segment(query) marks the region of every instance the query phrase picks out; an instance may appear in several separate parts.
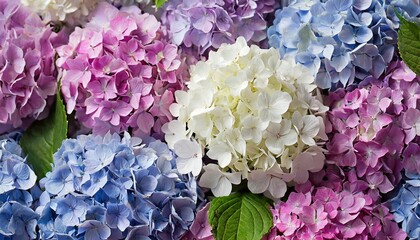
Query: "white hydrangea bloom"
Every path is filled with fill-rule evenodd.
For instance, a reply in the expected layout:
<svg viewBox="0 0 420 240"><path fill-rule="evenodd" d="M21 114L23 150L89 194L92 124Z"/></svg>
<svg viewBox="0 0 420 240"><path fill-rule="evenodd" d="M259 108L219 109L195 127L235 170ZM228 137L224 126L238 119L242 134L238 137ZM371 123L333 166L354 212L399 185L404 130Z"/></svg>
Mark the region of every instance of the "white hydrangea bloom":
<svg viewBox="0 0 420 240"><path fill-rule="evenodd" d="M242 179L248 179L249 189L256 193L263 193L274 198L282 198L287 182L301 182L308 178L308 171L321 170L325 158L320 141L325 138L322 115L328 110L317 97L317 93L313 75L307 68L295 63L293 59L281 60L278 51L271 49L261 49L256 46L249 47L241 36L235 43L230 45L224 44L216 51L210 53L207 61L202 61L191 67L191 79L188 85L188 91L179 91L175 93L176 102L171 107L171 112L179 118L163 127L170 147L177 139L192 138L208 150L206 155L217 162L221 173L240 173ZM230 184L223 183L224 188L218 182L214 182L206 175L205 185L219 193L229 194ZM172 130L175 123L183 128ZM180 131L182 136L176 137ZM211 171L216 172L213 165ZM224 178L224 183L230 178ZM280 187L279 192L274 190ZM222 181L215 178L214 181Z"/></svg>
<svg viewBox="0 0 420 240"><path fill-rule="evenodd" d="M21 0L21 3L40 15L45 23L54 22L65 22L70 25L79 25L84 23L87 19L88 13L94 9L99 0Z"/></svg>

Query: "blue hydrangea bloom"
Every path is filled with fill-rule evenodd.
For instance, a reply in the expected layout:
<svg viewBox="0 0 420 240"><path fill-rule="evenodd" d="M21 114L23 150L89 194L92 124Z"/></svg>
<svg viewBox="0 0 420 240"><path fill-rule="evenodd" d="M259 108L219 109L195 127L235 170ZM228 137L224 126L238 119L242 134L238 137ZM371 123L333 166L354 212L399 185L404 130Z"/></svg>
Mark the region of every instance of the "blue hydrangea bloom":
<svg viewBox="0 0 420 240"><path fill-rule="evenodd" d="M20 240L37 238L36 228L39 215L31 209L34 203L38 198L40 194L39 188L35 185L36 181L36 175L26 162L22 149L18 144L21 134L19 133L12 133L0 137L0 239L18 239Z"/></svg>
<svg viewBox="0 0 420 240"><path fill-rule="evenodd" d="M37 212L41 213L38 224L42 239L180 239L189 227L195 216L197 202L201 200L201 191L197 188L196 179L191 175L182 175L177 172L174 159L175 157L166 144L150 138L146 143L142 143L141 139L131 138L127 133L121 138L118 134L108 134L102 137L93 135L81 135L74 139L64 140L60 148L54 155L53 170L40 182L45 188L45 192L41 195Z"/></svg>
<svg viewBox="0 0 420 240"><path fill-rule="evenodd" d="M311 1L302 0L293 0L287 7L277 10L275 19L272 26L268 28L269 45L279 50L282 58L293 57L298 62L312 69L318 87L331 90L357 83L370 76L377 78L384 73L388 64L394 56L397 40L397 31L399 23L394 11L394 7L407 17L415 17L420 15L420 6L412 0L318 0Z"/></svg>
<svg viewBox="0 0 420 240"><path fill-rule="evenodd" d="M397 196L390 200L391 208L390 208L394 215L397 222L402 222L402 228L407 234L410 239L420 239L420 174L407 174L405 182L400 189Z"/></svg>

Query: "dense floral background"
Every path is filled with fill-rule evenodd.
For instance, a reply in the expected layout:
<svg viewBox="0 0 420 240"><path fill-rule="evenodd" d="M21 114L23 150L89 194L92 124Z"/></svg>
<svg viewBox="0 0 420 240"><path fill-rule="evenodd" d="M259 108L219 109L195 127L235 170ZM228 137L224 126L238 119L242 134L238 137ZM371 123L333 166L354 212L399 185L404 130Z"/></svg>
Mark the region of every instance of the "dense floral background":
<svg viewBox="0 0 420 240"><path fill-rule="evenodd" d="M223 239L269 240L302 239L420 239L420 4L417 0L67 0L0 0L0 239L183 239L200 240Z"/></svg>

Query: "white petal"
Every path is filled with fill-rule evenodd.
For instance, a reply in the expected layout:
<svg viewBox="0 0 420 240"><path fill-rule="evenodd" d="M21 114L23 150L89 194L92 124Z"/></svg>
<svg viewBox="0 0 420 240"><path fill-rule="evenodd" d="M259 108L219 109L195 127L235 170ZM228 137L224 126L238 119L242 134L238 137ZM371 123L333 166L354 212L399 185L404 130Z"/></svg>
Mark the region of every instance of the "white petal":
<svg viewBox="0 0 420 240"><path fill-rule="evenodd" d="M305 135L302 135L301 138L302 142L306 144L307 145L312 146L316 145L316 143L313 138Z"/></svg>
<svg viewBox="0 0 420 240"><path fill-rule="evenodd" d="M217 186L216 187L211 189L214 196L218 197L223 196L227 196L231 193L232 187L232 185L230 181L225 177L221 177Z"/></svg>
<svg viewBox="0 0 420 240"><path fill-rule="evenodd" d="M193 167L192 166L191 161L194 159L188 158L183 158L179 157L177 158L176 159L176 163L178 171L181 174L187 174L191 172Z"/></svg>
<svg viewBox="0 0 420 240"><path fill-rule="evenodd" d="M251 192L257 194L265 192L269 186L270 176L266 174L267 173L261 170L255 170L250 173L248 180L248 187Z"/></svg>
<svg viewBox="0 0 420 240"><path fill-rule="evenodd" d="M241 175L243 175L239 172L234 172L236 173L223 173L224 177L225 175L227 179L233 184L237 185L241 183Z"/></svg>
<svg viewBox="0 0 420 240"><path fill-rule="evenodd" d="M202 161L201 156L200 158L196 158L191 162L192 166L192 170L191 171L194 176L198 176L200 173L202 169Z"/></svg>
<svg viewBox="0 0 420 240"><path fill-rule="evenodd" d="M231 163L232 157L231 150L228 144L222 143L220 143L214 146L210 147L209 146L209 151L207 152L207 156L212 159L215 160L217 160L219 165L223 168L227 166Z"/></svg>
<svg viewBox="0 0 420 240"><path fill-rule="evenodd" d="M203 187L210 188L215 188L217 185L219 181L219 180L223 175L220 171L218 166L214 164L211 164L204 166L204 172L201 177L199 181L199 185ZM212 167L215 166L216 168Z"/></svg>
<svg viewBox="0 0 420 240"><path fill-rule="evenodd" d="M289 130L291 131L287 134L281 137L281 141L285 144L283 145L290 146L296 143L298 139L298 136L295 130Z"/></svg>
<svg viewBox="0 0 420 240"><path fill-rule="evenodd" d="M303 134L311 137L315 137L318 134L320 126L319 125L320 123L316 116L310 115L305 115L307 116L303 116L302 121L303 119L304 126L302 130Z"/></svg>
<svg viewBox="0 0 420 240"><path fill-rule="evenodd" d="M268 138L267 138L265 143L268 149L268 150L274 154L279 154L283 152L284 148L284 146L283 141L280 140L275 137L270 137Z"/></svg>
<svg viewBox="0 0 420 240"><path fill-rule="evenodd" d="M275 92L271 97L270 105L275 113L276 116L280 116L280 115L285 113L289 108L289 104L292 102L292 98L291 97L288 93L284 92Z"/></svg>
<svg viewBox="0 0 420 240"><path fill-rule="evenodd" d="M175 143L174 147L174 151L177 156L183 158L193 158L202 157L202 153L200 145L197 142L188 140L187 139L183 139Z"/></svg>
<svg viewBox="0 0 420 240"><path fill-rule="evenodd" d="M269 184L268 190L273 197L278 199L284 196L287 190L287 186L285 182L281 179L276 177L272 177Z"/></svg>

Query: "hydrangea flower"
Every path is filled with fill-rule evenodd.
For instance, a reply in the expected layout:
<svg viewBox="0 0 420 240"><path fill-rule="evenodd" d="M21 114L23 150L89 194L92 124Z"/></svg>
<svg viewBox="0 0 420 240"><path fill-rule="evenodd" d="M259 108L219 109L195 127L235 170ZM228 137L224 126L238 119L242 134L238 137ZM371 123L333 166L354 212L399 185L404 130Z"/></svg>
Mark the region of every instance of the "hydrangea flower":
<svg viewBox="0 0 420 240"><path fill-rule="evenodd" d="M391 210L393 213L397 222L402 222L402 228L407 234L410 239L418 239L420 236L420 172L414 173L410 173L406 174L405 180L398 192L397 196L390 200Z"/></svg>
<svg viewBox="0 0 420 240"><path fill-rule="evenodd" d="M334 165L327 164L326 169L311 175L310 180L304 184L296 186L296 191L291 192L287 200L278 202L272 210L274 218L274 227L268 239L397 239L404 240L406 235L398 226L386 205L375 199L370 193L370 189L366 182L355 177L353 171L347 172Z"/></svg>
<svg viewBox="0 0 420 240"><path fill-rule="evenodd" d="M109 4L102 1L92 14L92 20L82 29L78 28L72 33L68 44L57 49L59 56L57 63L62 74L62 92L65 100L68 114L75 111L77 119L86 127L93 129L94 133L104 134L108 131L119 132L132 128L135 135L140 136L150 136L151 133L155 133L154 137L160 137L161 126L173 118L168 108L174 100L173 92L183 87L180 71L181 62L177 54L177 46L165 42L164 33L155 17L148 14L141 14L140 9L134 6L120 10Z"/></svg>
<svg viewBox="0 0 420 240"><path fill-rule="evenodd" d="M22 4L28 7L33 11L40 15L45 23L58 23L63 22L67 25L74 26L79 25L83 25L87 21L89 14L96 6L99 0L47 0L49 1L41 0L19 0Z"/></svg>
<svg viewBox="0 0 420 240"><path fill-rule="evenodd" d="M420 132L417 132L415 123L420 116L417 103L420 96L420 77L416 76L403 62L397 61L390 64L386 73L383 78L377 79L371 77L365 81L371 83L366 86L347 91L340 90L330 94L325 101L330 106L330 110L327 114L327 127L330 140L327 144L329 161L339 166L354 169L358 177L368 183L369 187L373 193L379 197L379 193L389 193L401 180L401 171L404 165L409 171L418 173L420 169L416 156L420 154L419 139Z"/></svg>
<svg viewBox="0 0 420 240"><path fill-rule="evenodd" d="M272 198L280 198L286 190L286 182L306 182L309 171L320 171L324 162L324 154L316 142L325 136L322 115L327 109L316 97L313 92L316 87L313 83L314 79L307 69L291 60L280 60L278 52L274 49L261 49L254 45L248 47L245 38L239 37L235 44L224 44L215 52L211 52L208 60L199 62L190 69L191 79L188 85L188 91L179 91L175 93L176 103L171 105L170 111L179 118L163 126L166 141L171 148L182 157L177 159L178 171L190 171L197 176L201 169L201 150L198 146L208 149L207 156L216 161L207 166L200 181L201 186L211 188L216 197L231 193L231 184L240 184L241 178L247 179L250 190L255 193L265 193ZM277 192L279 188L284 190L282 195ZM192 144L185 144L192 138ZM189 156L185 159L182 155Z"/></svg>
<svg viewBox="0 0 420 240"><path fill-rule="evenodd" d="M53 239L64 237L91 239L179 239L189 228L195 217L196 205L201 196L198 191L195 179L192 175L182 175L175 169L175 156L169 149L166 144L158 140L151 139L145 144L138 138L132 137L126 132L123 138L116 134L107 134L103 137L92 135L80 135L75 139L68 139L63 142L61 147L54 155L54 162L53 169L41 182L45 189L41 196L40 205L37 209L41 216L38 223L42 239Z"/></svg>
<svg viewBox="0 0 420 240"><path fill-rule="evenodd" d="M420 15L420 7L418 1L404 0L371 0L367 1L347 0L308 1L302 0L295 0L287 7L277 11L273 25L268 30L269 44L278 49L282 57L293 57L300 63L311 68L316 78L316 83L319 88L332 90L359 82L371 75L378 79L386 70L387 66L393 58L396 47L399 22L394 11L394 7L407 17L415 17Z"/></svg>
<svg viewBox="0 0 420 240"><path fill-rule="evenodd" d="M17 1L0 0L0 78L0 133L12 130L21 127L27 127L34 119L38 119L44 117L44 111L51 99L48 97L55 95L57 82L54 74L55 68L53 63L55 52L54 48L59 44L55 39L55 35L50 28L45 26L36 14L31 13L29 9L21 5Z"/></svg>
<svg viewBox="0 0 420 240"><path fill-rule="evenodd" d="M31 168L26 164L23 152L17 141L20 137L20 133L12 133L0 137L0 238L8 239L9 236L15 239L37 239L36 226L39 215L31 209L33 202L37 199L38 195L34 188L36 180L36 176ZM35 191L29 192L30 189Z"/></svg>
<svg viewBox="0 0 420 240"><path fill-rule="evenodd" d="M202 1L196 0L172 0L167 2L164 13L162 15L162 22L168 29L171 35L172 42L179 46L183 49L183 53L194 63L202 57L207 57L209 50L214 50L219 48L222 43L226 43L233 44L239 36L244 37L247 42L264 45L267 36L266 31L267 24L265 18L278 7L278 2L274 0L242 0L238 1L228 0L223 1L219 0Z"/></svg>

